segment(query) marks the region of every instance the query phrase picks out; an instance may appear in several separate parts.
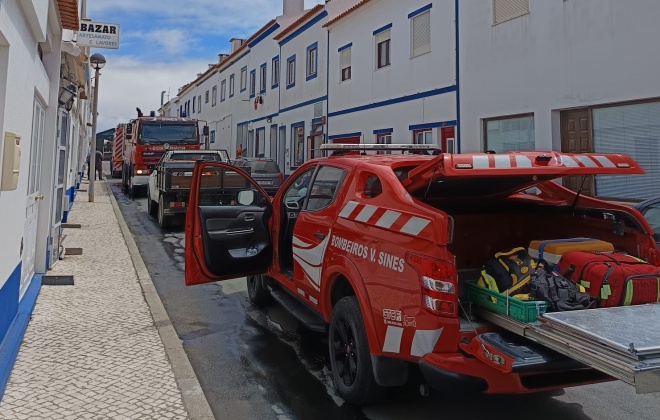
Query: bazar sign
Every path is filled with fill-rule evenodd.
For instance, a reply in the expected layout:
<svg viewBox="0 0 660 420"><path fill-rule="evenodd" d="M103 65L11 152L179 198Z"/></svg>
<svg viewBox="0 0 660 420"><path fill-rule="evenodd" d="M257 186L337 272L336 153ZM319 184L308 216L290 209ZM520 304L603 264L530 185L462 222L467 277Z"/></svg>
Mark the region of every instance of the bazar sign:
<svg viewBox="0 0 660 420"><path fill-rule="evenodd" d="M80 21L79 25L79 29L76 42L78 46L83 47L118 49L119 47L119 24L106 23L86 21Z"/></svg>

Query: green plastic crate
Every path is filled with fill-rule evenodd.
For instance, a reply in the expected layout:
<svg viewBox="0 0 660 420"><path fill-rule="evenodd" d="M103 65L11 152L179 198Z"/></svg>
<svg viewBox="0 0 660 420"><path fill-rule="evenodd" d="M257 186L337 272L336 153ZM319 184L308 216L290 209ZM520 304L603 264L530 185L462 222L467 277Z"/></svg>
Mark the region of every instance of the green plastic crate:
<svg viewBox="0 0 660 420"><path fill-rule="evenodd" d="M536 321L537 317L545 313L547 308L547 303L540 301L521 301L505 295L477 285L475 281L469 281L465 283L465 287L468 299L474 304L494 312L503 314L520 321L528 323Z"/></svg>

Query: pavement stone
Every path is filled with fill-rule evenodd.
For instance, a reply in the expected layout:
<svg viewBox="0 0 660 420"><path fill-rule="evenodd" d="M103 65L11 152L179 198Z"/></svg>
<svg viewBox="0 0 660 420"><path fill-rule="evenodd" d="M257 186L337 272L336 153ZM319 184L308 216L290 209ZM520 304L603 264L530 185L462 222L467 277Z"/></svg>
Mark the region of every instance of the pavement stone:
<svg viewBox="0 0 660 420"><path fill-rule="evenodd" d="M112 206L109 187L105 182L96 182L95 202L89 203L87 192L79 191L69 217L69 222L82 224L80 229L66 229L65 247L82 247L83 255L67 255L46 275L73 275L75 286L42 286L34 311L0 405L0 419L188 419L188 413L171 364L147 303L133 260Z"/></svg>

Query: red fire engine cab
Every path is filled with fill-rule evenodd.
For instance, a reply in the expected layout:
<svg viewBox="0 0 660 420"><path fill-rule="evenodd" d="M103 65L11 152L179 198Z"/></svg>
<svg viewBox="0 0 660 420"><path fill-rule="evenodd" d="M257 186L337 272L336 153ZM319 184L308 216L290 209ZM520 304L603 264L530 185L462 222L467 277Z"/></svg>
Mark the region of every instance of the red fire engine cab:
<svg viewBox="0 0 660 420"><path fill-rule="evenodd" d="M192 285L247 276L248 298L257 306L276 300L307 328L328 333L331 374L339 396L359 405L378 399L384 387L406 384L410 365L417 365L428 385L443 392L529 393L609 380L616 378L635 386L637 393L660 392L660 331L657 327L660 305L654 304L572 311L584 320L564 320L551 314L538 314L538 321L524 322L498 313L472 308L467 284L477 282L485 260L498 251L541 239L585 237L611 242L616 249L657 266L659 253L650 225L635 208L581 195L553 181L564 176L620 175L644 173L637 163L627 156L615 154L571 154L548 151L430 155L423 145L322 145L334 154L306 162L289 178L272 199L247 174L223 163L197 162L194 171L185 231L185 282ZM218 176L217 185L231 186L220 201L200 200L200 183L209 176ZM413 153L386 154L381 151L406 150Z"/></svg>
<svg viewBox="0 0 660 420"><path fill-rule="evenodd" d="M148 184L148 179L151 172L147 166L157 164L164 152L168 150L199 150L201 146L200 135L198 124L198 120L186 117L165 117L151 115L153 116L140 116L126 124L126 131L123 150L122 181L123 191L135 196L139 188L146 189ZM203 134L208 135L208 126L204 125Z"/></svg>

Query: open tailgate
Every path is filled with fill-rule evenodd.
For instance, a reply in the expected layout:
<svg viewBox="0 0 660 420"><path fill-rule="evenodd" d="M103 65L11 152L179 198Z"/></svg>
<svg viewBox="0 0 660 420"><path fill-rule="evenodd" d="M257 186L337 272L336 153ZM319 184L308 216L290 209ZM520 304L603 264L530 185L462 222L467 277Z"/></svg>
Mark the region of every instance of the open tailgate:
<svg viewBox="0 0 660 420"><path fill-rule="evenodd" d="M430 197L457 198L507 196L542 182L566 176L587 175L607 175L644 174L644 170L630 157L620 154L600 154L596 153L572 154L547 151L530 151L498 154L479 153L457 154L441 154L409 172L408 178L401 183L409 191L424 191L425 195Z"/></svg>
<svg viewBox="0 0 660 420"><path fill-rule="evenodd" d="M514 333L527 338L620 380L634 386L638 394L660 392L660 329L657 324L660 317L660 303L643 305L605 308L563 312L547 313L537 318L538 322L524 323L504 315L473 307L478 316Z"/></svg>

